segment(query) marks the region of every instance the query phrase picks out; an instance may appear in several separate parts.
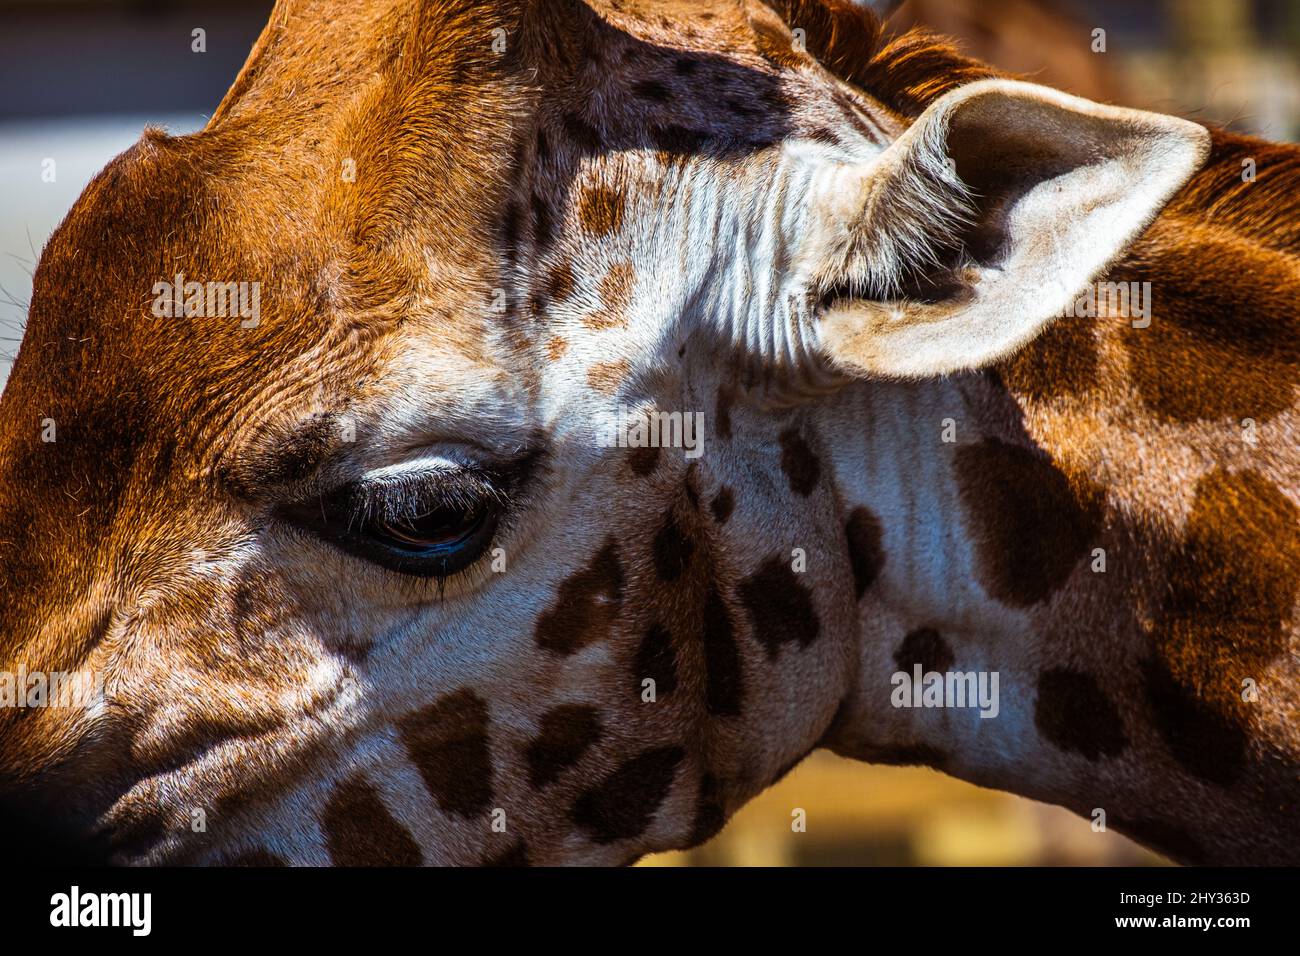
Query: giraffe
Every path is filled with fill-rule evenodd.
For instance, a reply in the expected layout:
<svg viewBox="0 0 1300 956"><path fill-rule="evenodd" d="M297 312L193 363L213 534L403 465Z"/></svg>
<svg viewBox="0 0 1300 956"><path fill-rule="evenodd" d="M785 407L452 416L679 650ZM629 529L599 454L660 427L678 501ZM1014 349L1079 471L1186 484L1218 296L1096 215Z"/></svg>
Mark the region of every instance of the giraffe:
<svg viewBox="0 0 1300 956"><path fill-rule="evenodd" d="M967 780L1067 806L1187 863L1297 861L1294 609L1300 557L1294 395L1298 151L1173 118L1094 103L1001 75L921 33L886 40L871 13L837 0L708 3L552 0L283 0L205 130L176 138L153 128L94 179L41 254L26 334L0 407L0 492L3 502L0 674L94 673L102 690L80 706L0 708L0 820L44 858L208 865L609 865L708 840L737 808L819 747L868 761L929 765ZM900 706L896 679L918 672L998 676L995 708ZM1064 314L1094 279L1152 285L1152 297L1090 318ZM232 316L209 293L226 282L258 282L257 314Z"/></svg>

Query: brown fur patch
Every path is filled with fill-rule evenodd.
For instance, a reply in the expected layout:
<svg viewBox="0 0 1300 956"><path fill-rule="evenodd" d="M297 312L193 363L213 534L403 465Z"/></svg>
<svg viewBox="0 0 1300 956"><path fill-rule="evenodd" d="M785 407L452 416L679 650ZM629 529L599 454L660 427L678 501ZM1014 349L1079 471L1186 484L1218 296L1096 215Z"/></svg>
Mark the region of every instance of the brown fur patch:
<svg viewBox="0 0 1300 956"><path fill-rule="evenodd" d="M1175 760L1190 773L1204 780L1224 786L1230 785L1238 778L1245 766L1248 738L1244 713L1234 714L1221 695L1209 700L1180 683L1171 673L1166 663L1156 658L1142 663L1142 676L1155 727L1159 730Z"/></svg>
<svg viewBox="0 0 1300 956"><path fill-rule="evenodd" d="M338 784L321 814L320 823L332 863L336 866L419 866L422 862L420 849L408 831L392 816L371 784L363 776L355 776Z"/></svg>
<svg viewBox="0 0 1300 956"><path fill-rule="evenodd" d="M930 102L949 91L973 81L1002 75L999 70L960 55L953 46L928 33L913 31L891 38L877 17L864 7L846 3L825 3L820 0L768 0L786 23L805 29L808 51L832 73L862 88L894 110L909 115L919 114Z"/></svg>
<svg viewBox="0 0 1300 956"><path fill-rule="evenodd" d="M580 222L590 238L602 238L619 229L623 220L626 197L621 190L602 185L593 185L584 190L580 198L578 209Z"/></svg>
<svg viewBox="0 0 1300 956"><path fill-rule="evenodd" d="M821 474L821 467L818 457L797 429L789 428L780 432L779 439L781 450L781 466L794 492L803 497L810 495L816 486Z"/></svg>
<svg viewBox="0 0 1300 956"><path fill-rule="evenodd" d="M493 796L492 771L489 736L489 712L487 703L472 690L464 689L446 695L420 711L404 716L398 722L401 739L433 797L444 811L470 817L485 812L490 806Z"/></svg>
<svg viewBox="0 0 1300 956"><path fill-rule="evenodd" d="M714 517L718 524L725 524L733 513L735 505L734 494L729 486L722 486L712 501L710 506Z"/></svg>
<svg viewBox="0 0 1300 956"><path fill-rule="evenodd" d="M671 634L665 627L656 623L648 628L639 646L632 669L634 695L639 699L643 691L643 680L650 679L654 681L656 700L673 692L678 685L677 658Z"/></svg>
<svg viewBox="0 0 1300 956"><path fill-rule="evenodd" d="M630 449L628 456L629 465L634 473L642 478L651 474L657 465L660 455L660 448L656 445Z"/></svg>
<svg viewBox="0 0 1300 956"><path fill-rule="evenodd" d="M627 324L629 307L635 280L635 270L630 262L617 263L610 267L602 278L598 288L602 309L584 317L584 324L593 329L604 329L622 327Z"/></svg>
<svg viewBox="0 0 1300 956"><path fill-rule="evenodd" d="M1028 607L1045 600L1063 584L1096 539L1101 528L1102 502L1100 493L1087 488L1081 497L1046 455L988 437L981 442L957 448L955 456L955 476L977 553L982 584L989 595L1014 607Z"/></svg>
<svg viewBox="0 0 1300 956"><path fill-rule="evenodd" d="M614 394L626 378L630 375L632 370L630 361L625 358L595 363L589 369L587 375L588 384L594 389L606 394Z"/></svg>
<svg viewBox="0 0 1300 956"><path fill-rule="evenodd" d="M573 806L572 818L596 843L605 844L641 836L650 825L657 810L671 789L678 766L685 757L685 752L680 746L667 746L648 750L629 759L600 783L581 794Z"/></svg>
<svg viewBox="0 0 1300 956"><path fill-rule="evenodd" d="M955 659L952 650L937 631L931 628L919 628L908 633L895 653L895 660L899 669L911 673L915 664L921 664L924 673L935 672L946 673L951 669Z"/></svg>
<svg viewBox="0 0 1300 956"><path fill-rule="evenodd" d="M775 657L785 643L796 643L801 647L809 647L820 635L820 624L809 589L792 569L787 559L779 555L770 558L752 575L740 584L741 599L749 613L755 637L766 649L770 657Z"/></svg>
<svg viewBox="0 0 1300 956"><path fill-rule="evenodd" d="M537 790L557 780L562 772L575 764L601 737L603 729L598 710L592 706L573 704L556 706L545 713L540 722L540 733L528 746L525 754L529 770L530 783Z"/></svg>
<svg viewBox="0 0 1300 956"><path fill-rule="evenodd" d="M545 285L545 292L551 301L561 301L567 298L573 293L575 285L575 277L571 263L566 260L552 269L548 274Z"/></svg>
<svg viewBox="0 0 1300 956"><path fill-rule="evenodd" d="M1000 364L1000 373L1004 381L1014 392L1036 401L1045 401L1057 397L1077 397L1099 386L1099 356L1094 321L1084 318L1064 317L1055 321L1040 335L1012 358Z"/></svg>
<svg viewBox="0 0 1300 956"><path fill-rule="evenodd" d="M657 575L662 581L671 582L680 578L687 568L695 549L694 539L678 522L672 508L670 508L660 529L655 535L652 546L653 559Z"/></svg>
<svg viewBox="0 0 1300 956"><path fill-rule="evenodd" d="M552 361L557 361L567 352L568 346L567 340L557 334L551 338L547 344L547 358Z"/></svg>
<svg viewBox="0 0 1300 956"><path fill-rule="evenodd" d="M1043 737L1064 751L1079 753L1090 760L1119 755L1128 744L1122 720L1114 704L1092 675L1063 667L1046 669L1038 676L1035 724Z"/></svg>
<svg viewBox="0 0 1300 956"><path fill-rule="evenodd" d="M1300 383L1300 329L1293 305L1300 300L1300 258L1261 247L1225 230L1170 221L1161 223L1151 236L1165 241L1139 244L1126 262L1112 273L1117 281L1151 282L1151 325L1146 328L1124 327L1121 338L1129 357L1129 374L1146 408L1162 421L1185 422L1228 419L1238 424L1246 417L1264 423L1295 404L1295 386Z"/></svg>
<svg viewBox="0 0 1300 956"><path fill-rule="evenodd" d="M621 608L624 577L616 546L609 541L587 567L573 574L562 583L550 608L542 614L537 623L535 638L539 647L562 654L571 654L595 642L605 640L610 633Z"/></svg>
<svg viewBox="0 0 1300 956"><path fill-rule="evenodd" d="M1242 760L1250 706L1240 698L1244 678L1261 679L1269 664L1287 652L1289 626L1300 580L1300 510L1264 477L1250 470L1233 474L1221 468L1200 479L1184 538L1170 558L1165 598L1152 635L1158 659L1147 668L1148 687L1157 718L1176 757L1194 773L1224 783Z"/></svg>
<svg viewBox="0 0 1300 956"><path fill-rule="evenodd" d="M755 43L759 53L762 57L777 66L789 69L799 69L809 64L809 56L794 49L794 36L785 32L766 18L756 18L751 21L754 31Z"/></svg>
<svg viewBox="0 0 1300 956"><path fill-rule="evenodd" d="M885 554L882 543L882 529L878 518L867 508L858 506L850 513L845 530L849 558L854 579L855 596L860 599L877 578L885 563Z"/></svg>

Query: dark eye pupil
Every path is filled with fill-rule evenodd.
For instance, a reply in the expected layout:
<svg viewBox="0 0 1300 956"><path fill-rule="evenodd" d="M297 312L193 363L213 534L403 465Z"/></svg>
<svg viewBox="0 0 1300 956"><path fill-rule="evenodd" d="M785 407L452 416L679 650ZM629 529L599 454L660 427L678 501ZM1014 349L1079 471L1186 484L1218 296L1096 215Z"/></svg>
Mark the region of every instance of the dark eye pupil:
<svg viewBox="0 0 1300 956"><path fill-rule="evenodd" d="M403 549L418 551L427 551L456 548L481 524L484 512L482 508L456 509L437 508L423 515L377 520L375 529L378 536Z"/></svg>

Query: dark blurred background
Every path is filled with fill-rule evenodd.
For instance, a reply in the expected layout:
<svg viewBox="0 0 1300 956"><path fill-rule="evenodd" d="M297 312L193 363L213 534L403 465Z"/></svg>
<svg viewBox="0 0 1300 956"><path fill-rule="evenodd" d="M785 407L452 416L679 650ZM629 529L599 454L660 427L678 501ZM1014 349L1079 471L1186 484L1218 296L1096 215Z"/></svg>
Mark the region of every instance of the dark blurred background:
<svg viewBox="0 0 1300 956"><path fill-rule="evenodd" d="M0 384L18 344L30 291L30 275L42 245L95 172L138 138L147 122L179 134L200 129L235 76L273 6L270 0L0 0ZM892 29L921 24L955 37L968 53L1016 73L1090 98L1175 113L1278 139L1300 139L1300 0L908 0L890 15ZM819 753L741 812L719 837L695 851L652 857L648 865L733 864L1153 864L1161 860L1112 832L1099 833L1068 811L964 784L927 769L872 767ZM794 834L790 825L795 808L807 812L807 832Z"/></svg>

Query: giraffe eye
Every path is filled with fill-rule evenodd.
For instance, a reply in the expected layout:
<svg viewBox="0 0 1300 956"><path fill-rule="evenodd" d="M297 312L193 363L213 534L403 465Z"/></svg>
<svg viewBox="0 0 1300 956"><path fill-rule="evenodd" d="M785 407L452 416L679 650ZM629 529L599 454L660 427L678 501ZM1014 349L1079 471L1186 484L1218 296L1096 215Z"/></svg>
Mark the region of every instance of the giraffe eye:
<svg viewBox="0 0 1300 956"><path fill-rule="evenodd" d="M490 512L485 502L479 502L467 506L437 507L419 515L381 516L372 521L367 531L375 542L390 548L396 553L422 560L440 559L449 561L472 546L490 520Z"/></svg>
<svg viewBox="0 0 1300 956"><path fill-rule="evenodd" d="M444 578L468 567L485 552L493 539L506 499L493 475L476 470L454 469L354 482L326 495L299 502L284 509L283 517L352 555L400 573L420 577Z"/></svg>

